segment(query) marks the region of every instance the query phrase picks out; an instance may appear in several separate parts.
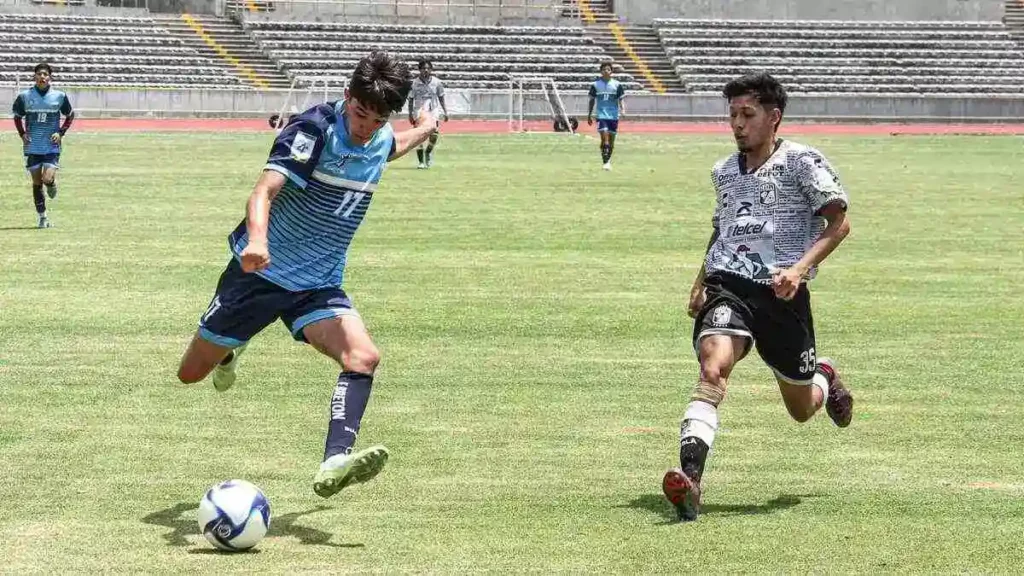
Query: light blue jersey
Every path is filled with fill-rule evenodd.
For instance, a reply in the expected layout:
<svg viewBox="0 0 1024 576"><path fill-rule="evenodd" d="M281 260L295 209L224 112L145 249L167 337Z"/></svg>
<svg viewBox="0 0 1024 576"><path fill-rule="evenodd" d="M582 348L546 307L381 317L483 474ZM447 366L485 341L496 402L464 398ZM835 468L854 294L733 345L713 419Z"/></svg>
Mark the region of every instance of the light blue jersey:
<svg viewBox="0 0 1024 576"><path fill-rule="evenodd" d="M319 105L293 118L276 139L265 169L280 172L287 177L286 183L271 204L268 227L268 246L271 258L270 266L257 274L290 292L341 286L348 247L368 208L389 157L394 153L395 140L391 124L385 124L364 146L355 146L349 140L343 102ZM238 260L249 241L245 219L229 237L230 247Z"/></svg>
<svg viewBox="0 0 1024 576"><path fill-rule="evenodd" d="M25 129L30 138L30 143L24 147L25 155L43 155L60 153L60 145L52 142L51 137L60 130L61 122L61 115L70 116L73 111L69 100L64 92L51 87L41 92L34 86L19 93L13 104L12 111L15 118L25 118L26 125Z"/></svg>
<svg viewBox="0 0 1024 576"><path fill-rule="evenodd" d="M588 95L596 101L596 118L599 120L618 120L620 112L619 105L620 101L625 97L625 92L624 88L619 81L614 78L606 82L603 78L600 78L591 85Z"/></svg>

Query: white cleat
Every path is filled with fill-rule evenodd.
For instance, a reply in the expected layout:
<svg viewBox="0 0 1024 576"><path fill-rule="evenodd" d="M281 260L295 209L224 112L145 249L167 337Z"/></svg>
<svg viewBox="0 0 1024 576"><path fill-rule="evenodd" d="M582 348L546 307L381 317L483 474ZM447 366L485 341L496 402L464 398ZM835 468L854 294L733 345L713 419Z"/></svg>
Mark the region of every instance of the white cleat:
<svg viewBox="0 0 1024 576"><path fill-rule="evenodd" d="M237 369L239 357L249 343L247 343L233 350L233 355L231 361L226 364L219 363L214 369L212 378L215 389L219 392L223 392L231 388L235 383L237 376Z"/></svg>
<svg viewBox="0 0 1024 576"><path fill-rule="evenodd" d="M52 224L49 220L45 215L40 215L38 221L37 228L42 229L47 228L51 228Z"/></svg>
<svg viewBox="0 0 1024 576"><path fill-rule="evenodd" d="M426 169L427 167L426 163L420 162L417 167L417 169Z"/></svg>
<svg viewBox="0 0 1024 576"><path fill-rule="evenodd" d="M383 468L389 457L389 451L383 446L378 445L350 454L338 454L330 457L322 463L314 479L313 489L316 494L324 498L330 497L349 485L366 482L374 478Z"/></svg>
<svg viewBox="0 0 1024 576"><path fill-rule="evenodd" d="M603 166L603 169L606 171L610 171L612 168L610 162L606 162Z"/></svg>

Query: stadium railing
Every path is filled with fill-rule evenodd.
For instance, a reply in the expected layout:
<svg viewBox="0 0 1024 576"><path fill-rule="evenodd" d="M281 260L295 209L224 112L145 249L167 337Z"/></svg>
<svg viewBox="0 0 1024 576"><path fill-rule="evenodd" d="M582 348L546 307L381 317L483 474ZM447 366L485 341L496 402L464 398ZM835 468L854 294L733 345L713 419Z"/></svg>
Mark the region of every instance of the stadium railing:
<svg viewBox="0 0 1024 576"><path fill-rule="evenodd" d="M453 23L470 20L476 17L490 23L510 21L567 22L580 22L579 10L567 10L560 0L272 0L227 0L226 9L234 17L243 21L253 19L296 19L326 17L346 19L350 18L371 17L376 21L396 23L419 19L430 19L439 23Z"/></svg>

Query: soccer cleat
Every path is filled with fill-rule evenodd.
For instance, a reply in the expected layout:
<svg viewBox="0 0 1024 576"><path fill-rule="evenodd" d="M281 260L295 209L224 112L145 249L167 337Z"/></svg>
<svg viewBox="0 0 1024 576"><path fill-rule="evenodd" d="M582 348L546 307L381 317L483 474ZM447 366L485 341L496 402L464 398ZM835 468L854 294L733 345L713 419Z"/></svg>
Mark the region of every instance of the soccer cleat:
<svg viewBox="0 0 1024 576"><path fill-rule="evenodd" d="M433 159L432 154L428 154L427 156L426 163L426 167L429 168L433 166Z"/></svg>
<svg viewBox="0 0 1024 576"><path fill-rule="evenodd" d="M610 162L606 162L603 166L603 168L605 171L609 171L612 169L611 166Z"/></svg>
<svg viewBox="0 0 1024 576"><path fill-rule="evenodd" d="M420 162L417 167L417 169L426 169L427 167L427 166L424 162Z"/></svg>
<svg viewBox="0 0 1024 576"><path fill-rule="evenodd" d="M52 183L46 186L46 193L52 201L57 196L58 190L56 183Z"/></svg>
<svg viewBox="0 0 1024 576"><path fill-rule="evenodd" d="M378 445L350 454L338 454L330 457L322 463L314 479L313 489L315 493L323 498L327 498L337 493L349 485L366 482L375 477L383 468L389 457L389 451L383 446Z"/></svg>
<svg viewBox="0 0 1024 576"><path fill-rule="evenodd" d="M665 473L663 480L663 493L676 510L680 521L692 521L697 519L700 509L701 490L698 482L693 481L681 468L674 468Z"/></svg>
<svg viewBox="0 0 1024 576"><path fill-rule="evenodd" d="M846 427L850 425L852 419L854 399L850 391L845 386L840 378L834 361L828 358L820 358L817 364L817 371L826 377L829 382L829 393L825 405L827 414L838 427Z"/></svg>
<svg viewBox="0 0 1024 576"><path fill-rule="evenodd" d="M45 215L40 215L38 221L37 228L42 229L47 228L51 228L52 224L49 220Z"/></svg>
<svg viewBox="0 0 1024 576"><path fill-rule="evenodd" d="M248 343L233 349L232 358L227 364L218 363L213 372L213 382L215 389L219 392L223 392L231 388L235 382L237 377L237 369L239 357L246 347Z"/></svg>

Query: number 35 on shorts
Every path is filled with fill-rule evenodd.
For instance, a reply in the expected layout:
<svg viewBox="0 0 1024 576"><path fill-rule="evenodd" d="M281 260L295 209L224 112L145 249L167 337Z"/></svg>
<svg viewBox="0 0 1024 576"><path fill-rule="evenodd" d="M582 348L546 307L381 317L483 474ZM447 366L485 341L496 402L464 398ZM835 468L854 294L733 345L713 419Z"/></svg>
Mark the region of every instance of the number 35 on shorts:
<svg viewBox="0 0 1024 576"><path fill-rule="evenodd" d="M800 365L799 369L801 373L806 374L815 372L816 366L815 348L813 347L800 353Z"/></svg>

